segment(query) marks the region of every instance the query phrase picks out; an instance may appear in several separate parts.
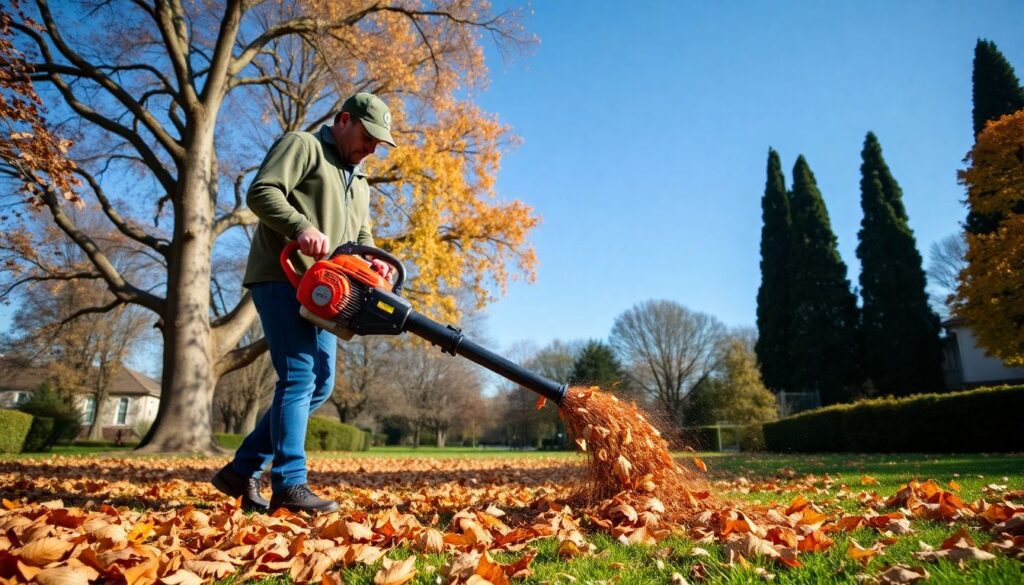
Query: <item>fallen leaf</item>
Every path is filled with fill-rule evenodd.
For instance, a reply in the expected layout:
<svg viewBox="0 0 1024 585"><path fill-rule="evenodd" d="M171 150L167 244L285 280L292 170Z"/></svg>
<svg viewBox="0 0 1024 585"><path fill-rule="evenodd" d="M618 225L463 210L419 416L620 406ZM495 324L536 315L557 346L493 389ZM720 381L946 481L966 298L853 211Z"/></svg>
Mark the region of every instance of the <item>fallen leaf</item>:
<svg viewBox="0 0 1024 585"><path fill-rule="evenodd" d="M47 568L40 571L35 575L35 582L41 585L88 585L89 581L88 574L68 566L61 566L59 567Z"/></svg>
<svg viewBox="0 0 1024 585"><path fill-rule="evenodd" d="M35 540L29 543L14 552L23 560L29 564L41 567L61 559L74 545L70 542L54 537L48 537Z"/></svg>
<svg viewBox="0 0 1024 585"><path fill-rule="evenodd" d="M172 574L162 577L159 581L165 585L201 585L204 583L204 579L198 575L186 569L179 569Z"/></svg>
<svg viewBox="0 0 1024 585"><path fill-rule="evenodd" d="M883 585L913 583L922 580L927 580L929 576L928 572L924 569L920 567L910 567L903 565L894 565L879 574L879 582Z"/></svg>
<svg viewBox="0 0 1024 585"><path fill-rule="evenodd" d="M403 560L398 560L384 559L383 564L383 568L374 576L374 585L401 585L412 579L416 573L415 565L416 557L411 556Z"/></svg>

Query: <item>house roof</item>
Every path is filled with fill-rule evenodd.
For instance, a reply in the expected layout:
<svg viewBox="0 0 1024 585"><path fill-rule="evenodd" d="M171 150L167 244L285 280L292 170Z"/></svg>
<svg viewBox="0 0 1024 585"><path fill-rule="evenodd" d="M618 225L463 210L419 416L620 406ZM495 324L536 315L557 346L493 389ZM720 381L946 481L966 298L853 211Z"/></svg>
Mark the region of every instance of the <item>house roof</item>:
<svg viewBox="0 0 1024 585"><path fill-rule="evenodd" d="M953 316L948 318L941 323L942 327L947 327L965 325L965 320L961 317L957 316Z"/></svg>
<svg viewBox="0 0 1024 585"><path fill-rule="evenodd" d="M0 361L0 391L33 391L50 377L49 369L45 367L26 367L16 363L7 361ZM115 396L134 395L160 397L161 391L160 383L145 375L122 365L111 382L108 395Z"/></svg>

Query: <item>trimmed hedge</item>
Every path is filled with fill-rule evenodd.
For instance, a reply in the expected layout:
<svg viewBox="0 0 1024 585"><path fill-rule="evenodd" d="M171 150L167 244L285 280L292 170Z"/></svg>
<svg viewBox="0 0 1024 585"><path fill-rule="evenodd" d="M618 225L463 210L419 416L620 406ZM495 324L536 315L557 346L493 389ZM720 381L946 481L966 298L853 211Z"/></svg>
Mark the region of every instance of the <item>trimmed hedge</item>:
<svg viewBox="0 0 1024 585"><path fill-rule="evenodd" d="M54 431L55 425L55 421L53 418L44 416L34 416L28 433L26 437L22 448L22 452L40 452L49 450L54 443L55 435Z"/></svg>
<svg viewBox="0 0 1024 585"><path fill-rule="evenodd" d="M5 409L0 409L0 453L21 453L26 438L31 427L33 418L31 415L17 411Z"/></svg>
<svg viewBox="0 0 1024 585"><path fill-rule="evenodd" d="M872 399L807 411L763 426L767 449L771 451L828 452L1024 452L1024 386L1000 386L952 393L915 395L909 397Z"/></svg>
<svg viewBox="0 0 1024 585"><path fill-rule="evenodd" d="M356 427L326 418L314 416L309 419L307 430L305 446L307 451L363 451L369 449L370 438L362 431Z"/></svg>

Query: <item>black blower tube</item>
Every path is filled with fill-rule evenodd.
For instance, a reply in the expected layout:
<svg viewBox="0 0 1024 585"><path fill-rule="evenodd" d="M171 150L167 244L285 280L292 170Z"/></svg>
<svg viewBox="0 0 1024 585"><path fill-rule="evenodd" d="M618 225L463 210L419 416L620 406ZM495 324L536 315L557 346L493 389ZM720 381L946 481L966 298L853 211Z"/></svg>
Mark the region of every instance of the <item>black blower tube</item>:
<svg viewBox="0 0 1024 585"><path fill-rule="evenodd" d="M558 383L528 370L464 337L460 329L450 326L444 326L411 310L405 323L405 330L427 340L440 347L443 352L453 355L460 355L506 378L551 400L560 405L567 390L567 385Z"/></svg>

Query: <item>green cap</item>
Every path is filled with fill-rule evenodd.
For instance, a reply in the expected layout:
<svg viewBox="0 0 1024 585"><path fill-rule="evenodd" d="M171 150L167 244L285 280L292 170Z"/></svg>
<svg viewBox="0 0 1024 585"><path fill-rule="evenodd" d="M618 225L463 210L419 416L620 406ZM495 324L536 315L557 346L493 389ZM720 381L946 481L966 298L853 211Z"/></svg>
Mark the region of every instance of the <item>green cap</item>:
<svg viewBox="0 0 1024 585"><path fill-rule="evenodd" d="M350 115L361 120L368 133L375 138L392 146L397 146L391 134L391 113L386 104L379 98L371 93L361 92L348 97L343 104L341 111L350 113Z"/></svg>

